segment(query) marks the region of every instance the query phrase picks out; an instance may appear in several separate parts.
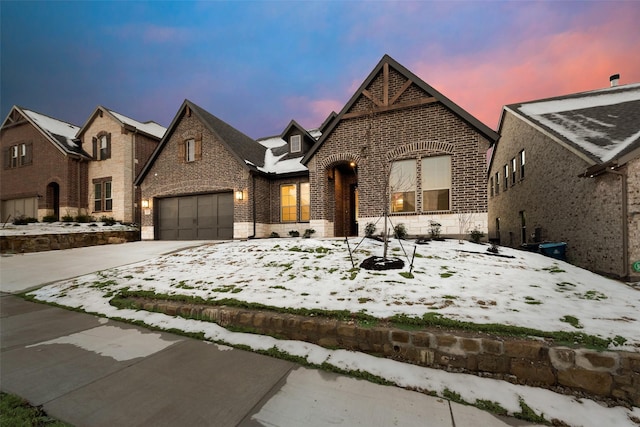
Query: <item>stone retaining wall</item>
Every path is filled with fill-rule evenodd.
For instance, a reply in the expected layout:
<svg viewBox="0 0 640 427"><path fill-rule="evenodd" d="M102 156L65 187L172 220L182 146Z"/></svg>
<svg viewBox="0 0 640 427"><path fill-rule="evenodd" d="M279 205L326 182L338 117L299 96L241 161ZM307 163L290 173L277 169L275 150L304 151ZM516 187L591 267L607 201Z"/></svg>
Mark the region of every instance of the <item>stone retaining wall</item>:
<svg viewBox="0 0 640 427"><path fill-rule="evenodd" d="M140 235L139 231L106 231L104 232L74 233L60 234L27 235L7 236L0 236L0 252L5 253L23 253L65 249L110 244L116 244L140 240Z"/></svg>
<svg viewBox="0 0 640 427"><path fill-rule="evenodd" d="M547 388L563 393L582 395L602 400L612 400L619 404L640 406L640 353L616 351L600 351L559 346L543 341L518 339L435 329L410 331L387 327L364 327L353 323L318 317L310 317L251 310L169 302L141 300L136 303L142 309L191 318L212 321L224 327L231 327L284 339L306 341L330 348L341 348L368 353L423 366L455 372L464 372L508 381L514 383Z"/></svg>

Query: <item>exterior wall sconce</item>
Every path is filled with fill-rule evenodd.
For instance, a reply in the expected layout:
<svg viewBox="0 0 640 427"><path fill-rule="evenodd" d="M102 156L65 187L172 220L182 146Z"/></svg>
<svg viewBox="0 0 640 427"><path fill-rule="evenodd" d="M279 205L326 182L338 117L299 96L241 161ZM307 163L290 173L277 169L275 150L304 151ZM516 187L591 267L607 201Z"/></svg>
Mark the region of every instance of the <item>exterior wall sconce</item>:
<svg viewBox="0 0 640 427"><path fill-rule="evenodd" d="M241 190L237 190L235 193L235 197L237 201L243 200L243 191Z"/></svg>
<svg viewBox="0 0 640 427"><path fill-rule="evenodd" d="M141 202L142 209L143 208L149 208L149 200L147 199L143 199Z"/></svg>

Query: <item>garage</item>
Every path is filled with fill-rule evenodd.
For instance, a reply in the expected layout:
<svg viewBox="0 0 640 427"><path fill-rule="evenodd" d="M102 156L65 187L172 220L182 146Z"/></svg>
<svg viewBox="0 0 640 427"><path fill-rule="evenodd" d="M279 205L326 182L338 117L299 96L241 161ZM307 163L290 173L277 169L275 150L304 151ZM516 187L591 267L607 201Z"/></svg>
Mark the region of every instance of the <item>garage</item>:
<svg viewBox="0 0 640 427"><path fill-rule="evenodd" d="M233 238L233 194L225 193L205 194L158 199L157 203L158 220L157 235L158 240L216 240Z"/></svg>
<svg viewBox="0 0 640 427"><path fill-rule="evenodd" d="M37 197L30 197L28 198L24 198L5 200L1 201L2 209L2 221L12 220L21 216L32 218L37 218L38 214L38 201Z"/></svg>

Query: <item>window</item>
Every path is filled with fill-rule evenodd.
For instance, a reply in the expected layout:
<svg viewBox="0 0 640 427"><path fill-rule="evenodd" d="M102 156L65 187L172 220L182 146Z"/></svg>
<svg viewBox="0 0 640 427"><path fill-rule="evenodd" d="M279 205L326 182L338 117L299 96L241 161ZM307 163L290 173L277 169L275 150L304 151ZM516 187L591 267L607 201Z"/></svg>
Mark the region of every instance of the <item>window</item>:
<svg viewBox="0 0 640 427"><path fill-rule="evenodd" d="M301 152L302 149L301 144L301 135L292 135L290 138L290 149L291 153L297 153Z"/></svg>
<svg viewBox="0 0 640 427"><path fill-rule="evenodd" d="M523 150L519 152L520 168L520 179L524 179L525 175L525 151Z"/></svg>
<svg viewBox="0 0 640 427"><path fill-rule="evenodd" d="M513 158L511 160L511 184L512 186L515 185L516 181L516 171L517 173L516 166L516 160L517 159Z"/></svg>
<svg viewBox="0 0 640 427"><path fill-rule="evenodd" d="M186 146L186 150L185 161L187 162L191 162L195 161L195 141L194 139L190 139L185 142Z"/></svg>
<svg viewBox="0 0 640 427"><path fill-rule="evenodd" d="M300 183L300 221L306 222L310 220L310 183Z"/></svg>
<svg viewBox="0 0 640 427"><path fill-rule="evenodd" d="M509 165L507 164L505 165L504 166L504 188L505 192L508 188L509 182Z"/></svg>
<svg viewBox="0 0 640 427"><path fill-rule="evenodd" d="M4 166L6 169L11 168L15 168L31 164L32 152L32 143L21 143L8 147L5 151L5 155Z"/></svg>
<svg viewBox="0 0 640 427"><path fill-rule="evenodd" d="M184 140L178 143L178 154L180 162L185 162L189 163L201 160L202 156L202 138L200 137Z"/></svg>
<svg viewBox="0 0 640 427"><path fill-rule="evenodd" d="M11 147L11 167L14 168L18 166L18 146L16 145Z"/></svg>
<svg viewBox="0 0 640 427"><path fill-rule="evenodd" d="M445 211L450 209L451 171L451 156L439 156L435 157L422 158L422 177L423 207L423 211Z"/></svg>
<svg viewBox="0 0 640 427"><path fill-rule="evenodd" d="M490 191L490 196L493 197L494 195L494 180L492 176L490 179L490 185L489 183Z"/></svg>
<svg viewBox="0 0 640 427"><path fill-rule="evenodd" d="M495 177L495 195L498 195L500 192L500 172L496 172Z"/></svg>
<svg viewBox="0 0 640 427"><path fill-rule="evenodd" d="M415 212L416 174L416 160L403 160L397 161L392 164L389 182L390 193L391 197L391 212Z"/></svg>
<svg viewBox="0 0 640 427"><path fill-rule="evenodd" d="M94 188L94 211L98 212L101 211L111 211L113 206L112 205L112 184L111 177L107 178L95 179L93 180Z"/></svg>
<svg viewBox="0 0 640 427"><path fill-rule="evenodd" d="M284 222L293 222L297 221L297 196L296 194L297 190L295 184L291 184L287 185L281 185L281 221Z"/></svg>
<svg viewBox="0 0 640 427"><path fill-rule="evenodd" d="M111 134L107 133L101 132L98 136L93 138L93 156L94 160L105 160L111 158Z"/></svg>

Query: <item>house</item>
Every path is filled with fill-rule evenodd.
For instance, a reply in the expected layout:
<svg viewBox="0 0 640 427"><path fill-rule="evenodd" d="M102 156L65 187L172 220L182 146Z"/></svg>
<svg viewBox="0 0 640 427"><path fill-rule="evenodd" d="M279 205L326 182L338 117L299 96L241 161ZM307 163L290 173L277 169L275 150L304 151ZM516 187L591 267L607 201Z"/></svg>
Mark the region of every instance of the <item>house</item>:
<svg viewBox="0 0 640 427"><path fill-rule="evenodd" d="M493 149L488 176L489 216L489 233L504 245L515 247L540 242L565 242L567 261L602 274L623 278L640 276L640 84L617 85L615 79L609 88L510 105L503 107L499 128L500 138Z"/></svg>
<svg viewBox="0 0 640 427"><path fill-rule="evenodd" d="M254 140L190 101L185 100L156 150L136 181L142 192L142 237L149 239L221 239L259 237L311 229L320 237L363 235L366 222L377 222L387 209L395 223L404 223L410 234L428 234L431 220L441 223L444 234L460 234L459 215L473 215L474 226L487 231L486 152L498 135L386 54L338 115L333 112L318 129L308 131L292 120L279 136Z"/></svg>
<svg viewBox="0 0 640 427"><path fill-rule="evenodd" d="M88 214L96 218L106 216L130 223L140 223L141 217L140 205L141 195L139 191L134 189L134 181L167 129L152 121L142 123L99 105L77 133L77 138L81 140L84 148L91 156L91 160L88 164L88 184L87 188Z"/></svg>
<svg viewBox="0 0 640 427"><path fill-rule="evenodd" d="M87 204L87 165L91 158L85 151L80 140L76 138L79 127L15 105L4 120L0 129L0 141L3 157L0 188L2 217L3 222L22 216L41 219L45 216L53 216L57 218L62 214L78 215Z"/></svg>
<svg viewBox="0 0 640 427"><path fill-rule="evenodd" d="M153 122L141 123L103 107L98 107L82 128L18 106L14 106L3 123L0 138L3 155L3 166L1 178L2 220L23 216L41 219L47 216L59 219L64 216L90 215L98 218L105 216L126 222L139 222L139 204L140 194L135 193L133 182L162 137L165 128Z"/></svg>

